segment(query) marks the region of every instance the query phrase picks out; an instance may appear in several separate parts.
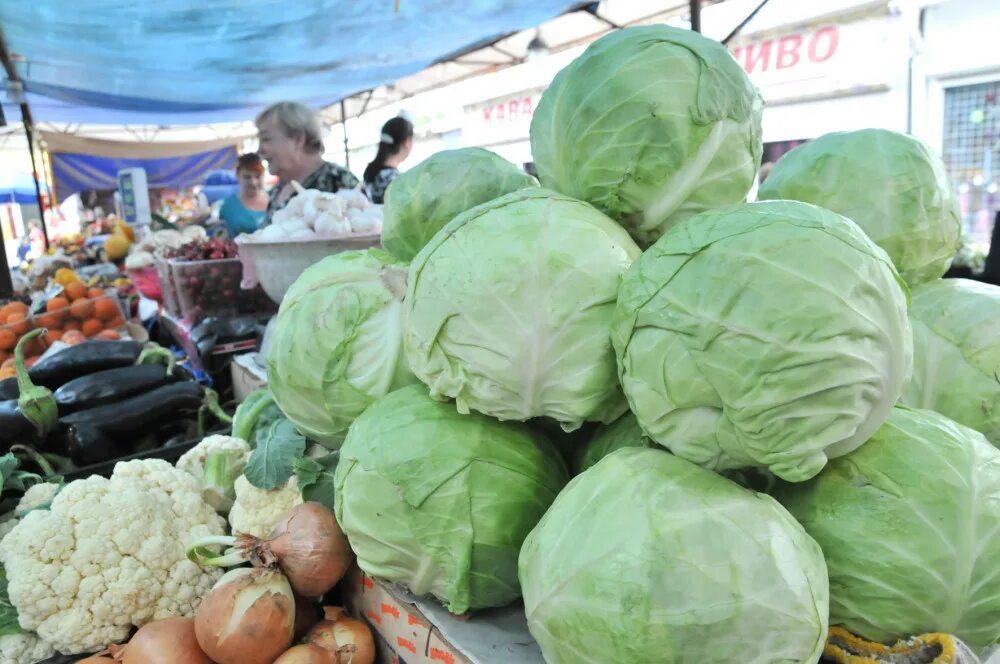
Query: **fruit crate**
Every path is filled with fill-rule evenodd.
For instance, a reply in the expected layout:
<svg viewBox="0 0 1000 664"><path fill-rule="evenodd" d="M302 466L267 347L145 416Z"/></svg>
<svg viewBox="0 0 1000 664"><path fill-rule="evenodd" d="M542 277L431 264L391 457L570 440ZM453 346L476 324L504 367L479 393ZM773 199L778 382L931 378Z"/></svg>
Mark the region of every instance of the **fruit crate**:
<svg viewBox="0 0 1000 664"><path fill-rule="evenodd" d="M71 331L76 331L86 338L116 338L112 336L103 336L122 326L126 319L118 293L115 289L92 288L80 293L72 292L68 287L60 295L50 298L42 311L36 313L32 320L35 327L47 328L48 332L44 337L46 346L60 340Z"/></svg>
<svg viewBox="0 0 1000 664"><path fill-rule="evenodd" d="M27 306L20 302L6 304L0 307L0 379L10 377L13 371L13 351L17 343L23 335L35 328L34 322L28 311ZM31 357L41 351L41 345L36 341L31 343L38 348L27 348L26 356ZM11 322L6 322L11 318Z"/></svg>
<svg viewBox="0 0 1000 664"><path fill-rule="evenodd" d="M277 309L260 287L244 291L240 285L242 278L242 263L236 258L189 261L173 259L169 261L178 304L178 317L195 323L207 317L246 314L271 313Z"/></svg>
<svg viewBox="0 0 1000 664"><path fill-rule="evenodd" d="M163 306L167 313L174 316L181 316L177 292L174 282L170 264L167 259L157 258L154 262L154 267L160 283L160 288Z"/></svg>

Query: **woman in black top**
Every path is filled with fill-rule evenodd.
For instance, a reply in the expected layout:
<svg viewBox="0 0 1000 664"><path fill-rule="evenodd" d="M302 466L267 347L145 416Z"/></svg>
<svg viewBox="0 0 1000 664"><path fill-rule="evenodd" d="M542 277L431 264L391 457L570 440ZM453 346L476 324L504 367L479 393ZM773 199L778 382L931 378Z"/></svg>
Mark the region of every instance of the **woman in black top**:
<svg viewBox="0 0 1000 664"><path fill-rule="evenodd" d="M366 167L363 176L365 190L372 203L383 204L386 189L395 177L399 174L398 167L409 155L412 149L413 137L413 124L403 117L394 117L385 123L382 128L378 150L374 160Z"/></svg>

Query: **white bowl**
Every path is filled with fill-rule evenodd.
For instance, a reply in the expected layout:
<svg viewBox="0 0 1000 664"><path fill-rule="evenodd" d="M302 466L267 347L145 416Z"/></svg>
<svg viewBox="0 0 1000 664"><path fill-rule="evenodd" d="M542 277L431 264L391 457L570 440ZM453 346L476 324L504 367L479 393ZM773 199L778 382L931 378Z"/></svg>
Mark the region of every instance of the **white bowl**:
<svg viewBox="0 0 1000 664"><path fill-rule="evenodd" d="M270 298L279 305L289 286L310 266L326 257L348 250L359 250L380 246L380 233L368 234L354 234L325 239L310 239L275 242L245 241L238 239L239 257L243 265L242 287L246 289L255 287L259 283Z"/></svg>

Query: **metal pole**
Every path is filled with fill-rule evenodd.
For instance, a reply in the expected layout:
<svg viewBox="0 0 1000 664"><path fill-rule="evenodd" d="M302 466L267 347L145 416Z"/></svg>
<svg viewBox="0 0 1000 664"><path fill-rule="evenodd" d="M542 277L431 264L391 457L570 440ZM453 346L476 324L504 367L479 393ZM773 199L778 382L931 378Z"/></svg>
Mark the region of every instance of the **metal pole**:
<svg viewBox="0 0 1000 664"><path fill-rule="evenodd" d="M343 139L345 154L345 168L350 169L349 145L347 129L346 128L346 107L345 100L341 99L340 102L341 117L343 134Z"/></svg>
<svg viewBox="0 0 1000 664"><path fill-rule="evenodd" d="M691 30L700 33L701 31L701 0L690 0L689 4L690 10L690 18Z"/></svg>
<svg viewBox="0 0 1000 664"><path fill-rule="evenodd" d="M8 299L13 296L13 287L11 274L7 259L6 251L4 247L0 246L0 301ZM0 245L2 245L2 240L0 240Z"/></svg>
<svg viewBox="0 0 1000 664"><path fill-rule="evenodd" d="M44 217L44 211L41 192L34 155L33 128L33 119L26 98L20 104L21 115L27 138L32 167L32 173L40 215L40 222L42 226L44 247L48 249L48 236L46 223ZM22 83L16 68L10 55L3 32L0 25L0 59L9 80L15 83Z"/></svg>

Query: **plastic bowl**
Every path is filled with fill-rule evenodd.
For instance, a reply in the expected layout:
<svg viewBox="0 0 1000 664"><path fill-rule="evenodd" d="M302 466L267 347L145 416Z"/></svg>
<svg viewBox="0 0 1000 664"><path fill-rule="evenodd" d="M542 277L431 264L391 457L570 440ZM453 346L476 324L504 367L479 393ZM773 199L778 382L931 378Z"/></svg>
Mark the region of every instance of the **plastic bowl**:
<svg viewBox="0 0 1000 664"><path fill-rule="evenodd" d="M294 281L310 266L328 256L349 250L361 250L380 246L380 233L343 236L326 239L312 239L278 242L265 242L243 241L238 237L239 257L243 266L242 289L253 288L259 283L270 298L276 303L280 303L285 293Z"/></svg>

